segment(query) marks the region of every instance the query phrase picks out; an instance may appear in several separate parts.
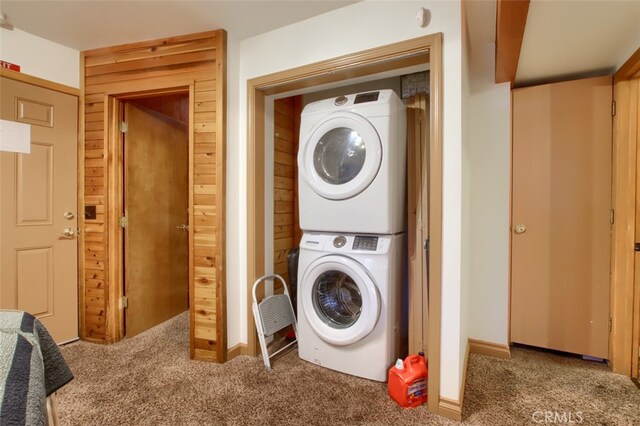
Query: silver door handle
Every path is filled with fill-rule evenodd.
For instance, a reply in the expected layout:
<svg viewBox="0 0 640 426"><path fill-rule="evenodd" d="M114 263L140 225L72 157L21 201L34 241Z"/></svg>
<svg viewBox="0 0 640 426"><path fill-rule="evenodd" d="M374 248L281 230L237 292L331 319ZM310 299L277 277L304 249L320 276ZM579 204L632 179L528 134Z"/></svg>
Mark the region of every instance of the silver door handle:
<svg viewBox="0 0 640 426"><path fill-rule="evenodd" d="M180 224L182 225L177 226L177 229L185 230L185 231L189 230L189 226L185 224Z"/></svg>
<svg viewBox="0 0 640 426"><path fill-rule="evenodd" d="M73 228L65 228L63 232L63 236L67 238L71 238L74 237L76 232L75 231Z"/></svg>
<svg viewBox="0 0 640 426"><path fill-rule="evenodd" d="M519 224L515 226L514 230L515 234L521 234L525 233L527 229L525 225L523 224Z"/></svg>

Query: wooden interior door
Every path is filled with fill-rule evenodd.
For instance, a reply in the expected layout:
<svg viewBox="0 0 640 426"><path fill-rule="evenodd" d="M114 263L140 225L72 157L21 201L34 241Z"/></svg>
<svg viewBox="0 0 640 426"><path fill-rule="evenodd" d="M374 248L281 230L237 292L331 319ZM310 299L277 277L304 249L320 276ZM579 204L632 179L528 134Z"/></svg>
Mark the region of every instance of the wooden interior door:
<svg viewBox="0 0 640 426"><path fill-rule="evenodd" d="M77 217L77 97L3 77L0 80L0 111L2 119L31 124L31 152L27 154L0 152L0 308L24 310L38 317L59 344L78 338Z"/></svg>
<svg viewBox="0 0 640 426"><path fill-rule="evenodd" d="M611 184L612 102L612 82L610 77L595 78L517 89L513 91L513 153L511 341L519 343L608 359Z"/></svg>
<svg viewBox="0 0 640 426"><path fill-rule="evenodd" d="M128 127L124 137L124 203L127 222L124 235L125 244L124 255L125 289L128 305L125 311L125 332L128 337L138 334L188 309L188 197L188 125L152 110L127 102L124 107L124 117Z"/></svg>

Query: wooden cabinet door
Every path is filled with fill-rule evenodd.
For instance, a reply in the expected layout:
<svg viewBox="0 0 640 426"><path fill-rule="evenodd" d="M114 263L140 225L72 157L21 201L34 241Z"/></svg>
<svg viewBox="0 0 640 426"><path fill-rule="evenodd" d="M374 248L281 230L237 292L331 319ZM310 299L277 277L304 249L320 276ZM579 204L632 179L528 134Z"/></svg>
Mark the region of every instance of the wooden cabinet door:
<svg viewBox="0 0 640 426"><path fill-rule="evenodd" d="M77 97L3 77L0 80L0 111L1 119L31 124L31 152L27 154L0 152L0 308L23 310L39 318L59 344L78 338L77 219Z"/></svg>
<svg viewBox="0 0 640 426"><path fill-rule="evenodd" d="M513 90L512 284L511 305L511 341L524 344L608 359L610 234L611 191L612 85L610 76L586 79Z"/></svg>
<svg viewBox="0 0 640 426"><path fill-rule="evenodd" d="M428 193L429 183L428 178L430 169L429 164L429 97L424 94L417 94L407 100L407 195L408 227L407 231L408 249L408 353L428 352L429 341L428 336L429 297L428 292L428 270L427 257L425 251L425 241L429 241L429 200Z"/></svg>

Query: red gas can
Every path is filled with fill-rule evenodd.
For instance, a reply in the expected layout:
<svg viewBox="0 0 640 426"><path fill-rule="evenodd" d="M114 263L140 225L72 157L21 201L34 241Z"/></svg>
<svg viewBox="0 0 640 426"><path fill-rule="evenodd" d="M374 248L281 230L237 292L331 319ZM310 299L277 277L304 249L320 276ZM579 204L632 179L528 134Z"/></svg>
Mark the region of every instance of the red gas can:
<svg viewBox="0 0 640 426"><path fill-rule="evenodd" d="M395 400L398 404L406 408L418 406L426 402L428 398L427 388L428 380L428 373L427 364L423 354L418 355L409 355L403 362L399 358L395 366L390 369L388 375L388 392L391 398Z"/></svg>

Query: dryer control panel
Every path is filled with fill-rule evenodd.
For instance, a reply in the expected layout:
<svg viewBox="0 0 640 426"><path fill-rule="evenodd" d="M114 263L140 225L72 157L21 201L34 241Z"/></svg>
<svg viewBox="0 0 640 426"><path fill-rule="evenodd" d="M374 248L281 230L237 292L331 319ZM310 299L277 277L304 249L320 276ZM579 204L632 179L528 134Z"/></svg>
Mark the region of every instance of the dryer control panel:
<svg viewBox="0 0 640 426"><path fill-rule="evenodd" d="M354 104L377 101L380 93L378 90L377 92L361 93L356 95L354 100Z"/></svg>
<svg viewBox="0 0 640 426"><path fill-rule="evenodd" d="M382 89L373 91L343 95L309 103L304 108L302 114L301 130L310 125L307 130L317 123L317 121L320 117L309 119L303 118L315 114L325 115L337 111L345 110L354 112L365 117L379 117L391 115L398 111L406 109L404 104L398 95L391 89Z"/></svg>

